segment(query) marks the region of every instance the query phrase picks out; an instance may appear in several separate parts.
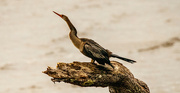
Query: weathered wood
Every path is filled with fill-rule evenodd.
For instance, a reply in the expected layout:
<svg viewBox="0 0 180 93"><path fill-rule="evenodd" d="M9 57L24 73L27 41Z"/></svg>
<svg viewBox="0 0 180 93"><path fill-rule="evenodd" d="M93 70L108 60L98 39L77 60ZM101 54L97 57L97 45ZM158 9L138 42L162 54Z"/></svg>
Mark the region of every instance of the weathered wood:
<svg viewBox="0 0 180 93"><path fill-rule="evenodd" d="M70 83L76 85L78 85L84 87L109 87L109 89L110 93L150 93L148 86L142 81L135 78L134 77L132 73L124 66L120 63L119 62L111 61L111 62L114 67L114 69L110 68L112 67L98 65L90 63L91 62L82 62L64 63L58 63L56 68L54 69L50 67L48 67L46 71L42 72L54 78L50 79L54 82L62 82Z"/></svg>

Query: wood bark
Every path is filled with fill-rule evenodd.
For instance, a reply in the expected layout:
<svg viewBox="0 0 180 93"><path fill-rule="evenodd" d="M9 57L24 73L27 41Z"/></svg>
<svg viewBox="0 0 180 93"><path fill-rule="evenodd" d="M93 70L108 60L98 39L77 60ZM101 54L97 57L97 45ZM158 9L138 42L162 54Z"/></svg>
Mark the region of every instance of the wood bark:
<svg viewBox="0 0 180 93"><path fill-rule="evenodd" d="M82 62L64 63L58 63L56 68L54 68L48 67L46 71L44 71L42 72L48 75L53 78L51 79L54 83L57 82L64 82L80 86L85 87L109 87L109 92L112 93L150 93L150 91L147 85L147 84L142 81L135 78L134 77L132 73L124 66L120 63L115 61L111 61L111 62L114 67L114 69L107 65L105 66L94 64L90 62Z"/></svg>

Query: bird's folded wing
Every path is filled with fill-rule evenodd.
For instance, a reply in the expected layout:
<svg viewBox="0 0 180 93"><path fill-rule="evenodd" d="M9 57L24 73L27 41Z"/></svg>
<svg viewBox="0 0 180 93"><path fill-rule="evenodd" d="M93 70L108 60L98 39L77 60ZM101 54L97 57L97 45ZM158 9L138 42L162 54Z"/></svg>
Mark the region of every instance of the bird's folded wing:
<svg viewBox="0 0 180 93"><path fill-rule="evenodd" d="M107 51L104 51L100 48L99 47L88 44L85 44L84 49L85 49L88 54L89 52L89 55L91 55L95 58L103 58L101 59L105 58L106 53L105 52Z"/></svg>

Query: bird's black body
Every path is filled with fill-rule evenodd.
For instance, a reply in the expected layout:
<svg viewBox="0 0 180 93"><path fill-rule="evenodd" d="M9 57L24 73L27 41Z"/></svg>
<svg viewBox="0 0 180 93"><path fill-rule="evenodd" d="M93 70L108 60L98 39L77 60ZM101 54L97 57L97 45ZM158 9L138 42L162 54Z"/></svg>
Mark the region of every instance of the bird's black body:
<svg viewBox="0 0 180 93"><path fill-rule="evenodd" d="M94 60L98 62L100 64L105 65L105 63L106 63L112 66L113 67L111 63L110 62L107 50L105 49L97 43L94 41L90 39L84 38L79 38L84 42L85 42L84 46L83 51L82 53L86 56L92 58L92 60Z"/></svg>

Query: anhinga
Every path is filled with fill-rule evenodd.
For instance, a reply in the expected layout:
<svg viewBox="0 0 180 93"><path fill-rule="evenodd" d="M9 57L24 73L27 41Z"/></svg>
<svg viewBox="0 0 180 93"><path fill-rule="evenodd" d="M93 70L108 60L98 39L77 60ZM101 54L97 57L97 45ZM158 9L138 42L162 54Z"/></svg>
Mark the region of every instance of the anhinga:
<svg viewBox="0 0 180 93"><path fill-rule="evenodd" d="M77 35L77 31L76 29L70 21L68 17L62 14L59 14L53 11L53 12L59 16L64 20L65 20L68 25L70 29L70 31L69 36L71 40L75 47L79 49L81 53L90 58L91 58L91 62L94 63L96 61L100 64L105 65L105 63L110 65L113 69L114 67L110 62L109 57L113 57L118 58L125 61L132 63L136 62L136 61L126 58L118 56L119 55L113 54L108 50L104 48L97 43L91 39L83 38L79 38Z"/></svg>

